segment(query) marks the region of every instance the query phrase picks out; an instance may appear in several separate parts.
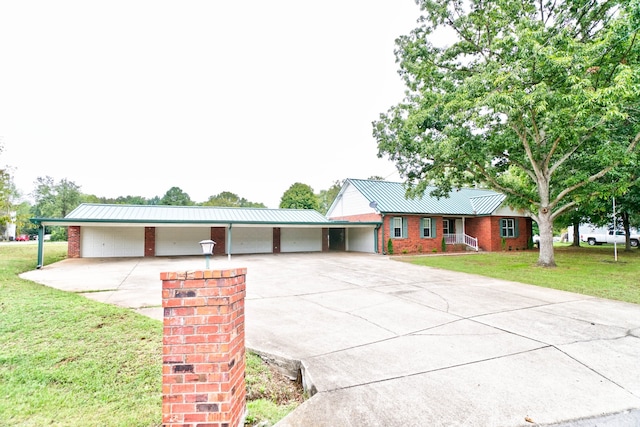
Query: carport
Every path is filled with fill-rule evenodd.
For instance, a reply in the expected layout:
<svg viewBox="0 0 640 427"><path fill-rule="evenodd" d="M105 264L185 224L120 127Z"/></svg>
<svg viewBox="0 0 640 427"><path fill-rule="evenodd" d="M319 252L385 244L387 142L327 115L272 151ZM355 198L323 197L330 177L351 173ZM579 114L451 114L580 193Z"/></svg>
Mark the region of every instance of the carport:
<svg viewBox="0 0 640 427"><path fill-rule="evenodd" d="M198 241L212 239L217 243L213 253L219 255L277 253L347 251L375 253L377 246L376 237L380 222L361 222L331 221L315 210L295 209L231 208L196 206L126 205L93 204L82 204L64 218L34 218L30 220L39 226L38 266L42 266L44 226L68 226L68 258L143 257L199 255L201 251Z"/></svg>

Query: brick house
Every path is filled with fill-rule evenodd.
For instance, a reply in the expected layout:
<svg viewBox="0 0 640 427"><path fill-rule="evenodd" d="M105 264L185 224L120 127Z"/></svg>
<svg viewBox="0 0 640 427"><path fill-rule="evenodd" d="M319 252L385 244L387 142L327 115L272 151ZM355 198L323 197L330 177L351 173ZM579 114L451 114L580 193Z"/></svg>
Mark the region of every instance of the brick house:
<svg viewBox="0 0 640 427"><path fill-rule="evenodd" d="M422 197L411 199L406 197L406 187L401 183L371 180L347 179L327 213L327 219L338 221L380 223L375 232L376 253L387 253L390 243L394 254L412 254L472 250L495 251L524 250L529 248L532 235L532 221L524 211L517 211L504 205L505 195L490 190L465 188L451 192L447 198L436 198L429 195L432 188L428 188Z"/></svg>

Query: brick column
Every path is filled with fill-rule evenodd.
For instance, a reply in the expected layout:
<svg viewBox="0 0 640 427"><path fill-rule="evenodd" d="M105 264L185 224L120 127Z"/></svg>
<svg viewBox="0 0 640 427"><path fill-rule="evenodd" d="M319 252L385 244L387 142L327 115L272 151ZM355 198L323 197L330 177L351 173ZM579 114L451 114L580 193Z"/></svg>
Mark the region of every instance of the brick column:
<svg viewBox="0 0 640 427"><path fill-rule="evenodd" d="M217 243L214 247L214 251L213 255L222 255L226 254L226 227L211 227L210 236L211 240L215 241Z"/></svg>
<svg viewBox="0 0 640 427"><path fill-rule="evenodd" d="M327 228L322 228L322 252L328 252L329 250L329 229ZM346 236L346 229L345 231L345 238ZM346 251L346 245L345 247L344 251L345 249Z"/></svg>
<svg viewBox="0 0 640 427"><path fill-rule="evenodd" d="M156 227L145 227L144 236L145 241L144 244L145 245L144 254L145 257L155 257L155 245Z"/></svg>
<svg viewBox="0 0 640 427"><path fill-rule="evenodd" d="M274 227L273 230L272 250L274 254L278 254L281 253L281 228L277 227Z"/></svg>
<svg viewBox="0 0 640 427"><path fill-rule="evenodd" d="M164 315L163 352L163 427L238 427L243 424L246 413L244 309L246 268L228 270L213 270L182 272L161 272Z"/></svg>
<svg viewBox="0 0 640 427"><path fill-rule="evenodd" d="M69 258L80 258L80 241L81 226L69 226L67 232L68 255L66 256Z"/></svg>

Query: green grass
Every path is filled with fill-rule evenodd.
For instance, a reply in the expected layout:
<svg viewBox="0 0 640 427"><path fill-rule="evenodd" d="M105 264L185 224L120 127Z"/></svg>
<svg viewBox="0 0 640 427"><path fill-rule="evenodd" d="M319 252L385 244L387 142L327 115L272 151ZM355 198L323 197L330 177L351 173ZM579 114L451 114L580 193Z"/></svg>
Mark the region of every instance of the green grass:
<svg viewBox="0 0 640 427"><path fill-rule="evenodd" d="M161 425L161 377L162 331L161 322L141 316L131 311L96 302L79 295L60 291L17 278L17 274L34 268L36 263L35 245L0 245L0 415L0 425L43 426L68 426L89 425L112 426L150 426ZM45 248L45 265L63 259L66 253L66 244L46 243Z"/></svg>
<svg viewBox="0 0 640 427"><path fill-rule="evenodd" d="M102 426L143 427L161 425L161 410L162 322L139 315L130 310L93 301L77 294L60 291L19 278L17 274L36 268L37 245L0 245L0 426ZM296 404L272 402L270 397L287 382L274 380L269 368L255 355L247 354L247 385L265 392L248 404L250 418L275 423L294 408ZM46 265L66 258L66 243L46 242L44 252Z"/></svg>
<svg viewBox="0 0 640 427"><path fill-rule="evenodd" d="M586 246L577 248L566 245L560 245L555 248L556 268L545 268L536 266L538 255L537 250L485 253L450 256L440 256L400 257L396 259L419 265L475 274L501 279L514 281L588 295L640 304L640 250L636 249L627 252L618 246L618 261L614 261L614 249L612 245L590 247Z"/></svg>
<svg viewBox="0 0 640 427"><path fill-rule="evenodd" d="M246 423L252 425L257 425L262 422L266 422L271 425L279 421L292 411L304 400L301 385L293 382L268 365L256 354L248 353L246 359L247 371L252 373L246 376L247 397L248 401L247 405L248 413Z"/></svg>

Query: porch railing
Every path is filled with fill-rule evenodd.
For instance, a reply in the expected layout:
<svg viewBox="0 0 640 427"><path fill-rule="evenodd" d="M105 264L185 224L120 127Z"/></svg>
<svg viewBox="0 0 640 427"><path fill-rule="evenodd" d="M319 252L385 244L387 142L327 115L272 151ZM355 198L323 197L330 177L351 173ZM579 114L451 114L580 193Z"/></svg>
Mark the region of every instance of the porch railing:
<svg viewBox="0 0 640 427"><path fill-rule="evenodd" d="M447 244L464 244L478 252L478 239L468 235L461 233L457 233L455 234L444 234L445 242Z"/></svg>

